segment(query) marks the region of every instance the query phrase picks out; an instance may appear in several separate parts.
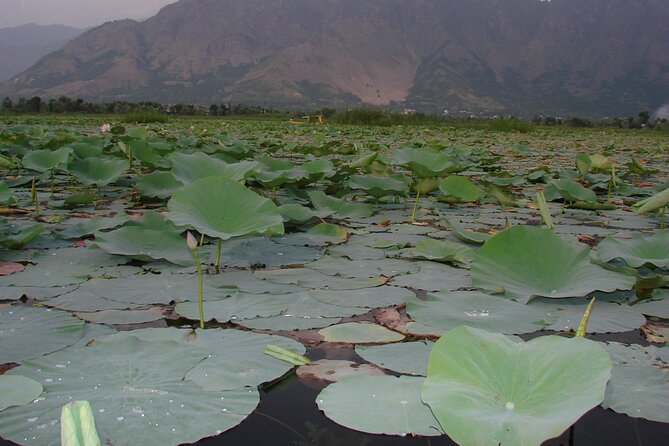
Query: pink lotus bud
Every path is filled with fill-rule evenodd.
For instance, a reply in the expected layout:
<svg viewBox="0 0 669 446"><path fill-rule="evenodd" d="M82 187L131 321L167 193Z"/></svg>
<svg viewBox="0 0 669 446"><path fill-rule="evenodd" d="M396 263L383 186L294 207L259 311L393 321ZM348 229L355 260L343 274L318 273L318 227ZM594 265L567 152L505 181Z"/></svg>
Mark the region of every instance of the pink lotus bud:
<svg viewBox="0 0 669 446"><path fill-rule="evenodd" d="M195 238L190 232L191 231L187 231L186 240L187 245L190 250L193 251L197 248L198 244L196 239Z"/></svg>
<svg viewBox="0 0 669 446"><path fill-rule="evenodd" d="M103 133L107 133L111 131L111 127L110 124L104 124L100 126L100 132Z"/></svg>

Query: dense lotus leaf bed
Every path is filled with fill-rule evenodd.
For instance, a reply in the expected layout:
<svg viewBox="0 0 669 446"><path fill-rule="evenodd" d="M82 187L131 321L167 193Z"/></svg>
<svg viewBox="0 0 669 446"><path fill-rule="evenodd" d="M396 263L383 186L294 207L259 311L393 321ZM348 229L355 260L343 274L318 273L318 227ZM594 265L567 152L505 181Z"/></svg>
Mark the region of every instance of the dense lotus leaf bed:
<svg viewBox="0 0 669 446"><path fill-rule="evenodd" d="M294 366L262 352L267 343L309 356L320 344L354 352L350 376L326 387L312 407L343 426L375 434L437 436L446 431L461 445L472 444L465 421L451 420L453 407L436 402L463 399L441 385L459 386L457 379L427 369L435 342L464 324L504 354L527 354L540 345L568 345L553 337L526 344L512 334L534 339L555 333L571 338L591 297L597 297L586 333L605 340L627 332L644 333L656 346L606 344L612 367L601 347L582 351L598 361L596 385L607 382L605 397L582 393L577 415L598 404L627 415L667 423L669 392L666 327L669 323L669 260L661 206L667 186L668 142L649 133L605 133L538 130L531 134L509 134L459 128L371 128L291 125L277 122L192 121L100 132L92 122L50 125L0 124L0 152L4 165L0 178L0 361L0 389L12 389L0 395L0 437L25 445L57 445L59 408L72 399L90 401L102 439L116 444L181 444L232 429L256 409L259 387L283 377ZM579 417L552 419L545 429L522 436L528 420L520 413L511 423L514 434L530 445L560 433ZM199 329L198 282L193 254L186 243L186 230L196 237L202 270L205 329ZM547 230L535 196L543 190L555 228ZM493 404L480 412L475 402L467 410L471 417L496 417L505 411ZM636 212L632 205L649 198L656 210ZM378 365L370 376L361 376L365 361ZM529 404L527 410L541 415L545 407ZM495 424L480 434L497 438ZM544 367L569 367L556 359ZM304 370L300 379L308 380L317 374ZM480 380L493 379L482 366ZM460 346L464 354L480 354Z"/></svg>

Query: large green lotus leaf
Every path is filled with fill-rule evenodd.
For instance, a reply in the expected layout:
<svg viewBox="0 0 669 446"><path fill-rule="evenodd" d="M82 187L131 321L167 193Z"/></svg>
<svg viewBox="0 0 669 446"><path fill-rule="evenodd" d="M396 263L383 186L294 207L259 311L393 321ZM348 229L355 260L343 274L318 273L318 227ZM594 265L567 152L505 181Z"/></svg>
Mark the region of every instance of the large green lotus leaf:
<svg viewBox="0 0 669 446"><path fill-rule="evenodd" d="M239 183L220 177L209 177L195 181L174 193L168 204L170 212L168 216L176 225L192 225L198 232L225 240L235 237L249 235L268 235L283 234L284 230L282 217L277 207L271 200L262 197Z"/></svg>
<svg viewBox="0 0 669 446"><path fill-rule="evenodd" d="M109 232L95 232L95 241L91 244L110 254L126 256L145 261L164 259L179 265L189 265L194 264L193 255L187 247L185 239L179 235L168 231L146 229L140 226L126 226Z"/></svg>
<svg viewBox="0 0 669 446"><path fill-rule="evenodd" d="M21 374L43 383L45 392L36 403L6 410L0 418L0 434L3 438L23 443L25 438L31 438L30 444L37 446L55 446L60 444L58 421L63 403L78 400L88 400L95 415L98 433L104 444L128 445L136 443L170 445L195 442L201 438L218 434L239 424L254 410L260 400L257 390L248 388L221 392L209 392L184 379L186 374L209 355L209 351L195 346L185 349L176 341L150 341L131 336L116 338L111 337L96 340L91 346L70 348L24 364L9 374Z"/></svg>
<svg viewBox="0 0 669 446"><path fill-rule="evenodd" d="M608 292L620 289L632 289L635 279L630 276L607 270L590 262L589 255L591 250L586 246L580 246L562 239L551 230L532 227L515 226L498 234L485 243L475 254L471 265L472 281L473 285L494 292L503 292L509 297L526 300L536 296L543 296L552 298L581 297L598 290Z"/></svg>
<svg viewBox="0 0 669 446"><path fill-rule="evenodd" d="M287 307L287 302L268 295L248 295L241 293L221 300L209 301L204 301L203 305L205 320L216 320L221 323L230 321L234 322L238 320L274 316L278 315L286 311ZM199 320L199 314L198 302L185 301L175 306L175 312L183 317L194 320Z"/></svg>
<svg viewBox="0 0 669 446"><path fill-rule="evenodd" d="M261 267L277 267L287 265L302 264L313 261L321 255L319 251L310 247L300 246L281 245L266 237L241 237L235 239L227 240L222 243L220 265L228 267L258 268ZM215 263L213 257L210 263ZM212 252L212 257L217 254Z"/></svg>
<svg viewBox="0 0 669 446"><path fill-rule="evenodd" d="M148 341L174 341L179 343L178 350L172 353L177 357L179 351L187 351L191 348L207 350L210 356L187 372L184 379L194 382L204 389L210 391L231 390L247 387L256 387L262 383L271 381L282 376L294 366L263 353L265 345L274 345L301 354L305 353L305 347L297 341L284 337L230 329L187 330L172 328L151 328L119 333L116 338L135 336Z"/></svg>
<svg viewBox="0 0 669 446"><path fill-rule="evenodd" d="M425 341L417 341L415 342L406 342L383 345L359 345L355 346L356 353L364 359L379 366L399 373L411 375L423 376L427 376L427 367L429 356L434 344L433 342Z"/></svg>
<svg viewBox="0 0 669 446"><path fill-rule="evenodd" d="M560 179L556 180L553 180L550 184L557 189L562 198L567 201L583 201L591 203L595 202L597 199L596 193L591 190L576 182L569 179Z"/></svg>
<svg viewBox="0 0 669 446"><path fill-rule="evenodd" d="M58 232L58 234L61 238L68 239L74 239L83 237L105 229L112 229L124 224L130 219L127 214L123 212L110 217L98 216L89 219L83 218L71 219L67 221L68 226L63 230Z"/></svg>
<svg viewBox="0 0 669 446"><path fill-rule="evenodd" d="M394 277L391 282L392 285L433 292L444 291L452 291L473 286L469 271L459 268L455 268L447 265L430 262L415 262L421 267L418 273Z"/></svg>
<svg viewBox="0 0 669 446"><path fill-rule="evenodd" d="M158 171L148 174L144 174L139 177L136 182L136 185L141 195L147 197L154 197L162 199L168 198L177 190L183 186L183 183L176 179L171 172Z"/></svg>
<svg viewBox="0 0 669 446"><path fill-rule="evenodd" d="M95 185L99 187L105 186L116 181L124 174L128 167L128 163L126 160L106 157L87 158L80 160L72 161L68 166L69 172L79 181L86 186L90 186Z"/></svg>
<svg viewBox="0 0 669 446"><path fill-rule="evenodd" d="M538 337L528 342L515 342L500 334L495 334L467 327L459 327L448 332L437 341L430 356L427 378L422 388L422 400L429 405L447 435L461 446L538 446L545 440L559 435L584 414L603 400L606 384L611 374L611 362L607 353L595 342L579 337L569 339L555 336Z"/></svg>
<svg viewBox="0 0 669 446"><path fill-rule="evenodd" d="M404 148L402 149L397 149L393 151L393 157L399 165L408 169L418 178L427 178L436 177L448 173L454 173L464 169L457 161L443 153L425 149Z"/></svg>
<svg viewBox="0 0 669 446"><path fill-rule="evenodd" d="M661 231L650 236L646 236L639 234L628 240L608 237L601 241L597 248L597 255L602 261L607 262L616 259L623 259L627 265L636 268L649 264L662 268L669 268L669 232Z"/></svg>
<svg viewBox="0 0 669 446"><path fill-rule="evenodd" d="M665 208L669 205L669 187L653 196L640 201L633 206L637 213L648 213L656 211Z"/></svg>
<svg viewBox="0 0 669 446"><path fill-rule="evenodd" d="M348 186L352 189L357 190L361 190L375 198L380 198L389 195L399 195L404 196L409 193L409 185L408 178L404 176L387 176L365 175L352 175L348 181Z"/></svg>
<svg viewBox="0 0 669 446"><path fill-rule="evenodd" d="M331 213L342 219L357 218L365 218L371 216L373 212L373 209L371 205L363 203L352 203L345 200L329 196L319 190L313 190L308 193L309 198L317 211Z"/></svg>
<svg viewBox="0 0 669 446"><path fill-rule="evenodd" d="M42 393L43 389L42 385L38 382L32 379L18 375L0 375L0 412L12 406L21 406L30 403Z"/></svg>
<svg viewBox="0 0 669 446"><path fill-rule="evenodd" d="M62 311L38 307L19 305L15 306L0 307L0 343L3 347L0 351L0 364L18 362L50 353L67 347L78 341L82 335L84 323L70 314Z"/></svg>
<svg viewBox="0 0 669 446"><path fill-rule="evenodd" d="M386 343L402 341L404 336L379 325L368 323L351 322L332 326L318 331L323 337L326 342L361 344Z"/></svg>
<svg viewBox="0 0 669 446"><path fill-rule="evenodd" d="M421 402L420 391L424 379L420 377L364 376L355 376L329 385L317 397L318 407L333 421L348 428L369 433L404 436L409 435L436 436L443 435L438 423L427 406Z"/></svg>
<svg viewBox="0 0 669 446"><path fill-rule="evenodd" d="M645 318L639 310L626 304L621 304L603 301L597 301L594 305L588 321L587 333L613 333L624 332L639 329L646 322ZM553 323L546 328L558 331L577 331L580 321L589 303L586 299L536 299L528 305L549 314L549 320L553 319Z"/></svg>
<svg viewBox="0 0 669 446"><path fill-rule="evenodd" d="M306 264L305 267L316 270L327 275L351 278L356 278L377 277L381 275L388 277L393 277L401 274L414 273L419 272L419 267L415 263L404 260L396 259L385 259L372 262L364 260L349 260L339 257L326 256L314 262Z"/></svg>
<svg viewBox="0 0 669 446"><path fill-rule="evenodd" d="M407 313L414 321L446 331L464 325L493 332L508 334L521 334L534 332L542 329L554 320L549 321L548 308L544 311L536 306L526 305L497 296L492 296L478 292L453 292L427 295L426 300L413 299L408 301L406 308Z"/></svg>
<svg viewBox="0 0 669 446"><path fill-rule="evenodd" d="M425 237L416 244L414 249L408 249L403 254L411 257L415 257L447 263L453 263L465 266L469 266L475 251L471 248L462 244L445 240L438 240Z"/></svg>
<svg viewBox="0 0 669 446"><path fill-rule="evenodd" d="M26 154L22 159L22 163L25 168L40 172L44 172L66 164L72 152L71 148L63 147L57 150L34 150Z"/></svg>
<svg viewBox="0 0 669 446"><path fill-rule="evenodd" d="M140 305L106 299L84 289L80 291L78 290L50 299L44 303L44 305L66 311L80 311L87 312L107 310L139 309ZM93 278L90 282L97 280Z"/></svg>
<svg viewBox="0 0 669 446"><path fill-rule="evenodd" d="M19 228L8 233L0 234L0 246L10 249L13 249L17 250L34 241L46 229L43 225L38 223L39 224L33 224L23 225Z"/></svg>
<svg viewBox="0 0 669 446"><path fill-rule="evenodd" d="M649 366L627 365L613 367L612 375L606 390L606 395L602 406L635 418L643 418L654 421L669 423L669 373L657 367Z"/></svg>
<svg viewBox="0 0 669 446"><path fill-rule="evenodd" d="M354 290L341 290L319 289L309 291L311 296L320 301L333 305L348 307L379 308L403 304L409 300L415 298L415 293L405 288L390 286L378 286L380 287L358 289Z"/></svg>
<svg viewBox="0 0 669 446"><path fill-rule="evenodd" d="M261 279L285 285L294 285L309 289L349 290L374 287L382 285L386 282L386 279L381 277L345 278L334 276L330 276L308 268L287 268L289 269L271 270L258 270L253 273L255 277Z"/></svg>
<svg viewBox="0 0 669 446"><path fill-rule="evenodd" d="M446 196L446 200L452 199L461 202L472 202L477 201L483 197L484 193L470 180L466 177L451 175L444 179L439 184L439 190Z"/></svg>
<svg viewBox="0 0 669 446"><path fill-rule="evenodd" d="M197 152L190 154L178 152L168 155L173 164L172 173L176 179L186 184L208 177L214 176L228 179L235 182L245 179L252 174L253 170L257 167L257 163L253 161L246 161L238 163L229 164L219 159L207 155L201 152Z"/></svg>

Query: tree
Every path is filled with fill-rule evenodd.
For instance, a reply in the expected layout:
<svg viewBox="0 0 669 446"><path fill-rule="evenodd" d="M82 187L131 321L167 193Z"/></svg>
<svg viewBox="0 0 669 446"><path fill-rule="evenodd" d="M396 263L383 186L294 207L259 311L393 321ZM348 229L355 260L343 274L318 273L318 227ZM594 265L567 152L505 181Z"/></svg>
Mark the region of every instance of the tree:
<svg viewBox="0 0 669 446"><path fill-rule="evenodd" d="M33 96L27 103L27 111L34 113L39 113L41 108L42 101L41 97L37 96Z"/></svg>
<svg viewBox="0 0 669 446"><path fill-rule="evenodd" d="M12 110L13 108L13 104L12 100L8 97L5 97L2 102L2 109L5 110Z"/></svg>

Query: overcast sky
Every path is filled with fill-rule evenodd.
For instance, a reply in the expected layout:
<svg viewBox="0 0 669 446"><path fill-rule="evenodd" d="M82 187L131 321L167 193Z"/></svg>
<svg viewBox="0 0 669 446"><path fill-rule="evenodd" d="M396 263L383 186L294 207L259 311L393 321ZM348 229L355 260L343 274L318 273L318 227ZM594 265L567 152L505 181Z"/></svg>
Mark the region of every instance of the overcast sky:
<svg viewBox="0 0 669 446"><path fill-rule="evenodd" d="M143 19L155 15L161 7L167 4L176 2L176 0L0 0L0 28L16 26L28 23L35 23L44 25L55 24L62 24L81 28L99 25L107 21L126 18Z"/></svg>

